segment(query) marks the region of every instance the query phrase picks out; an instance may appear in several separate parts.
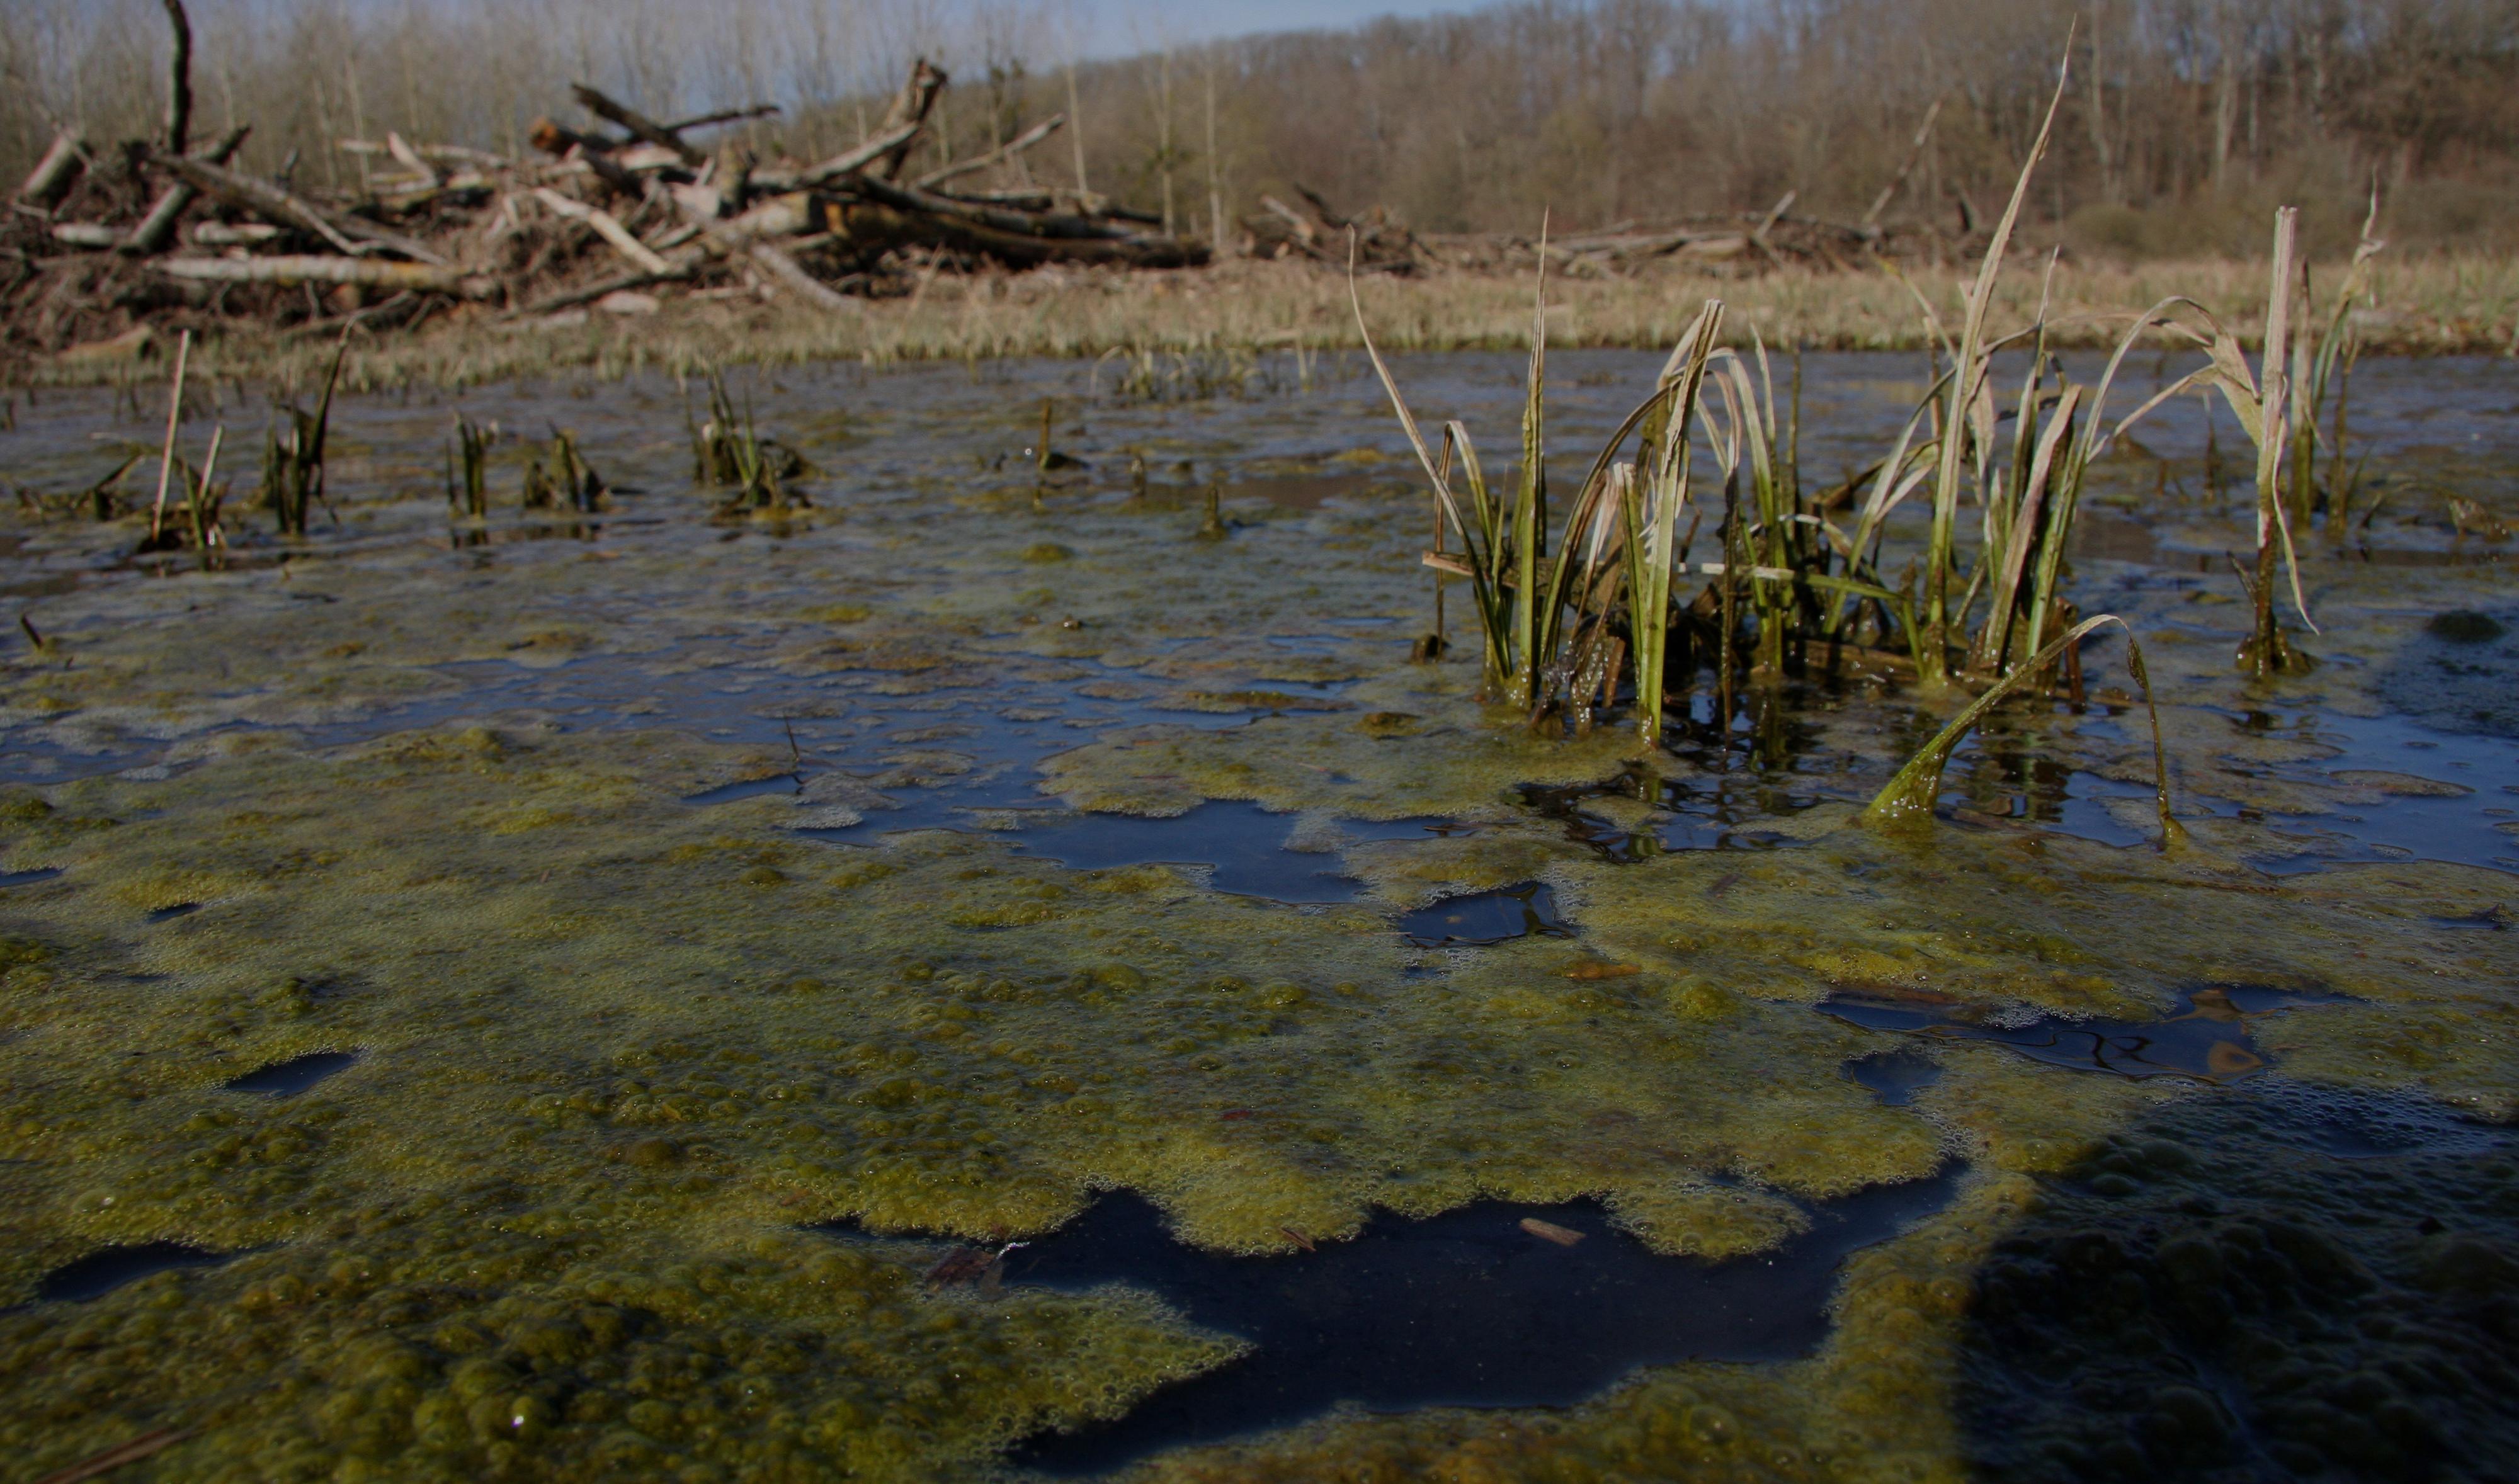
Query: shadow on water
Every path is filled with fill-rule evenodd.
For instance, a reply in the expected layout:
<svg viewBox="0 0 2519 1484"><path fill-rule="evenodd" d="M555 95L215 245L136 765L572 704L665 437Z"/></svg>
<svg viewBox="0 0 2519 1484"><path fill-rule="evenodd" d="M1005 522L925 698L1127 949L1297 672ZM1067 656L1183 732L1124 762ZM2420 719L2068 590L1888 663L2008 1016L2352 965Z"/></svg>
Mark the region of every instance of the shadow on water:
<svg viewBox="0 0 2519 1484"><path fill-rule="evenodd" d="M2342 1002L2343 996L2311 994L2251 985L2212 985L2183 995L2176 1013L2157 1021L2142 1023L2010 1013L1924 996L1834 995L1817 1006L1823 1013L1867 1028L1907 1032L1929 1038L1990 1040L2049 1065L2135 1077L2173 1075L2224 1083L2248 1076L2268 1065L2249 1035L2252 1020L2297 1007ZM1882 1088L1897 1072L1884 1069L1878 1083L1849 1064L1848 1074L1895 1102Z"/></svg>
<svg viewBox="0 0 2519 1484"><path fill-rule="evenodd" d="M307 1054L260 1068L222 1084L223 1091L286 1098L302 1093L350 1067L360 1059L360 1052L320 1052Z"/></svg>
<svg viewBox="0 0 2519 1484"><path fill-rule="evenodd" d="M1840 1069L1843 1075L1873 1092L1878 1102L1885 1106L1909 1106L1917 1093L1938 1081L1944 1070L1930 1053L1914 1046L1904 1046L1848 1060Z"/></svg>
<svg viewBox="0 0 2519 1484"><path fill-rule="evenodd" d="M163 1241L133 1244L120 1244L102 1248L55 1269L38 1283L36 1297L42 1301L85 1302L150 1276L170 1270L216 1266L235 1254L219 1253L185 1244Z"/></svg>
<svg viewBox="0 0 2519 1484"><path fill-rule="evenodd" d="M1962 1333L1956 1412L1974 1477L2015 1484L2081 1484L2085 1481L2471 1480L2506 1478L2519 1439L2519 1206L2510 1130L2475 1122L2417 1095L2357 1093L2264 1076L2237 1090L2169 1102L2043 1187L1982 1265Z"/></svg>
<svg viewBox="0 0 2519 1484"><path fill-rule="evenodd" d="M1655 1254L1591 1201L1542 1206L1484 1201L1420 1221L1380 1214L1354 1239L1281 1257L1214 1255L1174 1240L1154 1207L1132 1194L1108 1196L1067 1227L1004 1258L1002 1281L1075 1291L1119 1283L1151 1290L1198 1325L1245 1338L1252 1349L1222 1367L1157 1392L1120 1419L1023 1443L1010 1462L1054 1474L1097 1473L1160 1450L1290 1423L1346 1403L1385 1412L1436 1406L1529 1407L1571 1404L1608 1387L1638 1367L1701 1360L1774 1362L1809 1354L1826 1338L1834 1275L1847 1253L1889 1238L1948 1203L1960 1174L1956 1165L1927 1180L1872 1189L1811 1207L1812 1227L1773 1251L1722 1263Z"/></svg>

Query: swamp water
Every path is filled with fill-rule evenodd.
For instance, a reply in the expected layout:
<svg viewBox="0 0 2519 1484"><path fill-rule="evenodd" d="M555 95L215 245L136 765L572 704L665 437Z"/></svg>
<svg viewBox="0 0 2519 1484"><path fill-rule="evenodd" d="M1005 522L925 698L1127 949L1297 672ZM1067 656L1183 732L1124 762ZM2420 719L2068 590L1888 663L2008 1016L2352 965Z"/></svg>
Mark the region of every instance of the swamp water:
<svg viewBox="0 0 2519 1484"><path fill-rule="evenodd" d="M810 511L724 520L688 482L681 392L668 381L351 399L334 430L337 526L294 546L242 539L225 571L131 564L132 527L16 515L0 576L18 611L0 716L0 1349L10 1471L33 1478L166 1426L192 1434L117 1478L965 1477L1128 1467L1158 1478L2487 1478L2519 1436L2519 1065L2512 1052L2519 891L2518 590L2501 546L2451 529L2446 497L2519 508L2519 381L2503 363L2368 363L2353 386L2378 514L2306 543L2317 669L2262 687L2237 678L2239 490L2206 491L2202 419L2183 406L2149 424L2086 503L2075 599L2133 621L2151 659L2188 847L2151 850L2149 738L2117 643L2090 645L2088 704L2010 707L1961 752L1928 836L1879 836L1852 816L1951 707L1889 684L1800 677L1697 712L1647 761L1622 729L1542 740L1480 706L1470 661L1409 662L1430 621L1426 501L1369 377L1161 408L1109 401L1067 365L737 375L763 426L815 461ZM599 515L515 512L520 449L493 452L494 517L448 533L438 468L455 406L535 437L566 426L621 495ZM1907 357L1811 357L1801 462L1815 485L1867 458L1921 387ZM0 479L57 498L155 435L102 394L46 393L0 448ZM1660 358L1563 352L1551 446L1588 453ZM1508 426L1520 358L1455 355L1399 366L1420 408ZM1028 444L1049 395L1069 469L1036 502ZM1197 539L1213 479L1228 530Z"/></svg>

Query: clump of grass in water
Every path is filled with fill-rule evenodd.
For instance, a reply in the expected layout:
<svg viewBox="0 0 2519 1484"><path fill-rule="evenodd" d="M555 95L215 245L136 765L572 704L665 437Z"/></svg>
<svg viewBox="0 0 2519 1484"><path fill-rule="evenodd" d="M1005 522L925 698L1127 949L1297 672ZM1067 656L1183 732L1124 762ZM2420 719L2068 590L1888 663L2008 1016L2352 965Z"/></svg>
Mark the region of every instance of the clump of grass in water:
<svg viewBox="0 0 2519 1484"><path fill-rule="evenodd" d="M1117 360L1121 364L1113 392L1122 399L1154 403L1171 403L1211 400L1220 396L1246 396L1263 374L1255 351L1247 345L1221 347L1204 346L1186 350L1163 350L1141 343L1105 352L1096 362L1093 380L1097 383L1101 363Z"/></svg>
<svg viewBox="0 0 2519 1484"><path fill-rule="evenodd" d="M310 414L290 403L276 409L275 421L267 432L259 503L274 512L281 535L305 536L310 508L319 502L330 508L326 494L326 451L330 418L347 341L346 334L333 353L315 413Z"/></svg>
<svg viewBox="0 0 2519 1484"><path fill-rule="evenodd" d="M488 515L487 453L496 436L495 429L486 429L460 413L456 421L457 449L448 452L446 471L446 492L451 516L480 521Z"/></svg>
<svg viewBox="0 0 2519 1484"><path fill-rule="evenodd" d="M732 491L721 506L728 513L761 510L782 511L811 502L789 488L790 482L808 475L811 466L797 454L773 440L760 437L748 408L738 415L720 372L711 371L708 421L691 426L695 482Z"/></svg>
<svg viewBox="0 0 2519 1484"><path fill-rule="evenodd" d="M523 507L539 509L564 507L580 513L593 513L605 508L607 486L582 455L572 434L554 428L547 453L535 457L526 468L521 499Z"/></svg>
<svg viewBox="0 0 2519 1484"><path fill-rule="evenodd" d="M1917 293L1938 350L1936 377L1886 456L1849 485L1871 484L1850 535L1804 500L1763 343L1747 358L1714 344L1723 306L1710 300L1674 351L1656 389L1602 448L1552 547L1544 462L1544 325L1535 313L1523 420L1524 464L1510 502L1492 496L1466 427L1446 422L1438 458L1427 442L1370 336L1352 271L1348 287L1360 337L1463 553L1428 552L1427 565L1470 582L1481 631L1486 693L1538 721L1555 712L1583 729L1627 666L1636 675L1638 737L1650 748L1659 741L1674 630L1709 619L1724 718L1739 655L1772 677L1816 645L1847 646L1868 614L1876 643L1903 642L1917 677L1929 689L1965 683L1981 694L1875 804L1878 820L1926 809L1948 753L1986 711L2013 693L2079 679L2077 643L2109 617L2084 621L2061 593L2065 552L2090 465L2129 426L2170 398L2206 384L2220 389L2259 446L2258 626L2240 659L2263 675L2295 663L2272 613L2276 545L2300 590L2278 478L2296 409L2286 411L2294 212L2279 211L2263 392L2233 338L2191 300L2167 298L2136 319L2094 385L2073 384L2048 347L2047 292L2030 327L1999 337L1987 326L2004 257L2064 92L2058 86L1970 287L1955 341ZM1723 476L1722 560L1699 565L1710 586L1677 616L1670 578L1688 570L1676 519L1690 497L1692 422L1701 429ZM2104 404L2127 356L2146 333L2166 327L2207 348L2209 365L2108 427ZM1921 570L1891 586L1879 569L1886 519L1901 502L1927 489L1933 509ZM2004 439L1992 373L1995 354L2026 341L2033 352ZM1972 499L1983 514L1972 562L1960 560L1960 511ZM2172 836L2164 768L2160 780L2164 842ZM1618 460L1627 437L1641 433L1636 462ZM1755 643L1740 643L1745 617Z"/></svg>

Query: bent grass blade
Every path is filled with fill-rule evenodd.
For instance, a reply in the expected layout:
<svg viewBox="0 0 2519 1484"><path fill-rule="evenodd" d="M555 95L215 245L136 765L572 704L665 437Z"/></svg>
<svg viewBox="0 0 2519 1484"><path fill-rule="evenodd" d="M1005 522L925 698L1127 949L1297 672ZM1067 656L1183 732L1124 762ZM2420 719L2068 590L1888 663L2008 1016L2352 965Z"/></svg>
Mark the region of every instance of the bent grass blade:
<svg viewBox="0 0 2519 1484"><path fill-rule="evenodd" d="M2186 841L2186 831L2172 816L2164 745L2155 702L2139 643L2131 628L2117 615L2103 613L2082 621L1976 698L1907 763L1863 811L1862 820L1878 827L1914 827L1930 821L1944 770L1961 741L1993 708L2048 670L2073 645L2098 629L2112 624L2125 631L2129 647L2129 669L2142 690L2149 718L2154 748L2157 811L2162 831L2158 849L2166 851Z"/></svg>

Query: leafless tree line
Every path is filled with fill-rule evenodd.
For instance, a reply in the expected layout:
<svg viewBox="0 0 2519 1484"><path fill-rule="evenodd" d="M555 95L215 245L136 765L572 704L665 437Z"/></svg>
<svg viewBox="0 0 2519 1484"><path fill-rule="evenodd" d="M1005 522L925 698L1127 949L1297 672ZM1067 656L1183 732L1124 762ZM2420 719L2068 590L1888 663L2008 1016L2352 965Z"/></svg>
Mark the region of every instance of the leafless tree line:
<svg viewBox="0 0 2519 1484"><path fill-rule="evenodd" d="M1078 15L1047 0L194 0L196 117L203 134L250 121L243 167L351 188L369 159L337 142L382 134L516 153L531 124L585 79L662 114L763 102L782 112L745 125L760 151L816 159L862 136L912 57L932 56L958 81L923 149L951 159L980 155L1052 111L1072 114L1065 137L1012 167L1049 182L1112 194L1204 235L1301 186L1348 210L1380 203L1422 232L1530 231L1546 209L1561 229L1764 208L1793 191L1801 210L1853 221L1875 207L1962 230L2007 187L2068 53L2072 118L2042 179L2038 213L2085 244L2133 252L2245 250L2273 196L2301 202L2332 240L2347 240L2375 180L2400 241L2519 247L2519 0L1517 0L1464 16L1175 47L1075 65ZM99 144L155 133L164 109L166 28L155 0L13 0L0 10L0 179L22 173L66 123Z"/></svg>

